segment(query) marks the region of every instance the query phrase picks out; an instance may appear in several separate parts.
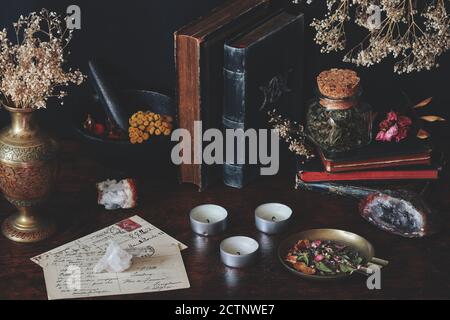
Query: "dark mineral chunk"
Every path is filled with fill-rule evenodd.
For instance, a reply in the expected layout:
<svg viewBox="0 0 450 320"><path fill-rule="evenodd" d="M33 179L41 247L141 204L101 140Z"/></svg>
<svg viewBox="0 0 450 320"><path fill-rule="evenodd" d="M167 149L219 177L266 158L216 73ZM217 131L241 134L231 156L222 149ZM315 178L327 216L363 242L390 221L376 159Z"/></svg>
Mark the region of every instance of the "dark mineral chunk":
<svg viewBox="0 0 450 320"><path fill-rule="evenodd" d="M391 192L387 191L384 193L375 193L362 200L360 204L360 214L368 221L381 229L391 233L406 237L412 238L423 237L435 233L439 226L437 214L430 209L419 196L413 193L404 191L396 192Z"/></svg>

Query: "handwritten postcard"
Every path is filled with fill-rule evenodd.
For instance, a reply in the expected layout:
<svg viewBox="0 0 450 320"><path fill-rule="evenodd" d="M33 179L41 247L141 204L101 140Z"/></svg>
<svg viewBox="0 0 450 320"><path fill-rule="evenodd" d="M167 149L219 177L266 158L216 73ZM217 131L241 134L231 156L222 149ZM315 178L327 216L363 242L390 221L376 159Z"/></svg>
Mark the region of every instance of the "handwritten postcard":
<svg viewBox="0 0 450 320"><path fill-rule="evenodd" d="M189 288L190 286L178 244L161 244L156 247L148 247L146 254L133 259L133 263L130 269L121 273L94 273L93 269L102 254L93 252L70 251L60 252L47 257L47 264L44 268L44 273L48 296L49 300L58 299L85 298L102 296L164 291Z"/></svg>
<svg viewBox="0 0 450 320"><path fill-rule="evenodd" d="M150 247L155 248L163 244L171 244L175 243L179 245L181 251L187 248L187 247L148 222L138 216L133 216L101 230L71 242L30 259L42 267L48 266L52 256L56 254L62 253L70 255L97 252L105 252L110 240L114 240L123 248L129 250Z"/></svg>

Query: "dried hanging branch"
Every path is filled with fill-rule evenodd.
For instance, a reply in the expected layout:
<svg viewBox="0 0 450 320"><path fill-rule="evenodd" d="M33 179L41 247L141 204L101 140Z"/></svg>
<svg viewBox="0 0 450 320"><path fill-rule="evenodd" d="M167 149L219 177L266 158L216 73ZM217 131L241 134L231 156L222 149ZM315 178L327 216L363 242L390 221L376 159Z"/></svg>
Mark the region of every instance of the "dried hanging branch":
<svg viewBox="0 0 450 320"><path fill-rule="evenodd" d="M326 0L328 12L323 19L314 19L311 25L316 31L315 42L322 46L322 52L340 51L345 49L347 40L345 30L345 24L353 19L354 23L368 30L368 35L345 55L344 61L368 67L378 63L389 56L393 56L396 60L394 71L399 74L431 69L438 66L436 59L450 48L450 17L447 10L450 0L432 0L426 1L404 0ZM378 23L374 23L373 16L379 15Z"/></svg>
<svg viewBox="0 0 450 320"><path fill-rule="evenodd" d="M269 123L276 132L289 146L289 150L297 155L305 158L305 160L309 160L315 157L314 150L307 142L307 136L304 127L298 123L290 120L284 117L277 113L276 108L268 113L269 119Z"/></svg>

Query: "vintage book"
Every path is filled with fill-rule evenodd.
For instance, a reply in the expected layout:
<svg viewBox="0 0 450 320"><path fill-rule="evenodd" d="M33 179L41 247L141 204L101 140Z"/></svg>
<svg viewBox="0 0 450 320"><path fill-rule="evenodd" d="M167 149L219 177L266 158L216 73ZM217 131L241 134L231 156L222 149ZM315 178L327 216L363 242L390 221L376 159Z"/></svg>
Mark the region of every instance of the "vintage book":
<svg viewBox="0 0 450 320"><path fill-rule="evenodd" d="M409 166L397 168L364 170L360 171L352 171L332 173L326 171L321 163L320 159L317 159L305 164L297 164L298 178L307 183L318 182L356 181L389 181L412 180L435 180L439 178L439 174L443 167L437 163L430 166L423 165L421 166Z"/></svg>
<svg viewBox="0 0 450 320"><path fill-rule="evenodd" d="M322 182L345 181L367 181L390 180L388 181L397 180L437 180L439 176L439 168L429 168L431 169L417 170L386 170L364 171L351 172L333 173L329 173L325 171L320 172L308 171L303 171L299 172L299 178L306 182Z"/></svg>
<svg viewBox="0 0 450 320"><path fill-rule="evenodd" d="M319 149L319 154L326 171L332 173L348 171L356 171L370 169L389 168L402 166L421 165L431 165L432 161L432 148L430 144L415 138L413 138L397 143L385 143L375 142L366 147L342 154L335 154L327 153Z"/></svg>
<svg viewBox="0 0 450 320"><path fill-rule="evenodd" d="M202 121L202 131L212 128L221 129L221 122L223 98L223 48L225 41L235 36L243 30L263 19L273 10L270 0L232 0L226 2L205 16L182 28L174 34L175 42L175 54L177 78L177 97L179 109L179 126L188 130L191 134L191 160L195 158L194 139L194 121ZM200 164L181 164L180 169L180 182L196 184L201 191L212 181L220 178L221 170L220 166Z"/></svg>
<svg viewBox="0 0 450 320"><path fill-rule="evenodd" d="M411 191L423 195L429 193L430 187L430 182L426 180L410 180L388 181L371 181L327 182L305 182L296 175L295 178L295 189L309 191L317 191L322 193L342 197L350 194L343 192L347 188L352 189L353 187L366 189L365 188L381 190ZM357 198L365 193L364 191L361 195L355 194L353 195Z"/></svg>
<svg viewBox="0 0 450 320"><path fill-rule="evenodd" d="M281 11L275 14L251 30L243 33L225 44L224 80L224 100L223 123L224 129L261 129L267 127L267 112L275 108L282 114L295 116L295 110L300 109L303 66L303 45L304 22L303 15L296 15ZM225 162L223 169L223 180L225 184L232 187L241 188L259 175L259 164L237 164L236 156L232 162Z"/></svg>

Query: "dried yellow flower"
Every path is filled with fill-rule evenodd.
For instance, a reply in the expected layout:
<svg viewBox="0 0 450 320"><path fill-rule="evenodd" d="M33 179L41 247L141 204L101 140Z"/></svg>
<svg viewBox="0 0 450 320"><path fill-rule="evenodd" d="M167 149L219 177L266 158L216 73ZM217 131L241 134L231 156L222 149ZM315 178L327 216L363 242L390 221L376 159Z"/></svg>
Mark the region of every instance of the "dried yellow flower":
<svg viewBox="0 0 450 320"><path fill-rule="evenodd" d="M173 126L172 124L173 118L169 116L157 114L153 112L148 112L138 111L130 117L129 122L130 126L128 131L131 144L142 143L145 141L149 140L152 135L161 136L161 135L168 136L171 134Z"/></svg>

